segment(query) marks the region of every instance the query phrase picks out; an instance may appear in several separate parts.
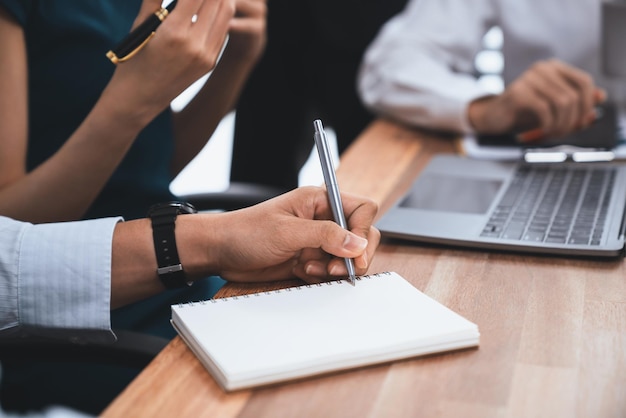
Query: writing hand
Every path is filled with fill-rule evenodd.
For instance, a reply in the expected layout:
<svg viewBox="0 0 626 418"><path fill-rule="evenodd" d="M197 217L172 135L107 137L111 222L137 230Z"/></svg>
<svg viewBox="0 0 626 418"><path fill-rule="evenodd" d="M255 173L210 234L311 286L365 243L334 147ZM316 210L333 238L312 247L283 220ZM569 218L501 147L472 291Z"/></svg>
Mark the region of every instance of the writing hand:
<svg viewBox="0 0 626 418"><path fill-rule="evenodd" d="M298 277L309 282L316 282L338 276L346 276L347 272L343 257L354 258L357 275L365 274L380 240L380 232L372 226L378 207L373 201L348 194L342 194L343 204L349 231L339 226L334 220L325 189L317 187L303 187L249 208L217 215L223 217L219 224L230 225L219 232L222 236L220 248L220 264L218 273L227 280L238 281L265 281Z"/></svg>

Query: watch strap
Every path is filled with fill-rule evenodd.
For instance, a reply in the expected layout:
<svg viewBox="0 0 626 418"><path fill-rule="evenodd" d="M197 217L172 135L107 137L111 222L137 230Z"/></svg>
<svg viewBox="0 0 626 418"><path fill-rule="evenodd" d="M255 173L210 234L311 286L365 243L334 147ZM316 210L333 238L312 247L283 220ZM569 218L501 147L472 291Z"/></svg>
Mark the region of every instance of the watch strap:
<svg viewBox="0 0 626 418"><path fill-rule="evenodd" d="M150 208L148 215L151 220L153 235L153 239L158 268L157 273L164 286L169 289L173 289L190 286L192 282L188 281L184 270L179 258L177 247L175 232L175 227L176 219L179 214L188 214L197 212L193 206L187 203L181 202L166 202L168 203L158 204Z"/></svg>
<svg viewBox="0 0 626 418"><path fill-rule="evenodd" d="M177 214L163 214L152 216L152 227L155 251L158 265L157 274L167 289L172 289L188 286L188 282L178 254L175 236L175 229L174 227Z"/></svg>

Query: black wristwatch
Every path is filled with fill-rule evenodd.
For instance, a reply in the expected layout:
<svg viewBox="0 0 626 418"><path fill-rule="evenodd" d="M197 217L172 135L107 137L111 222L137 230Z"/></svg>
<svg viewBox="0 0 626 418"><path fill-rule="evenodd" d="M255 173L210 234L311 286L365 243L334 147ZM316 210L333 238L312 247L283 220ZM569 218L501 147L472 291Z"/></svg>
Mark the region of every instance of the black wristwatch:
<svg viewBox="0 0 626 418"><path fill-rule="evenodd" d="M156 257L158 265L157 273L164 286L168 289L173 289L190 286L192 282L188 281L178 255L175 234L175 220L179 214L192 214L197 212L194 206L185 202L173 201L154 205L148 210L148 216L151 220Z"/></svg>

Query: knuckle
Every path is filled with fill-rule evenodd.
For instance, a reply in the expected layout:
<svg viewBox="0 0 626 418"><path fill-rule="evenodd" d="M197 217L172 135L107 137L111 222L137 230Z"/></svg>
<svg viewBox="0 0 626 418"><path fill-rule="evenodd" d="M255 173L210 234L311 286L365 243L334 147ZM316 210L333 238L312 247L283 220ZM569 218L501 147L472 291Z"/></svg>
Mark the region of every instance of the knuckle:
<svg viewBox="0 0 626 418"><path fill-rule="evenodd" d="M379 209L379 204L375 201L371 199L368 198L365 203L366 207L369 209L370 213L374 214L378 213Z"/></svg>
<svg viewBox="0 0 626 418"><path fill-rule="evenodd" d="M322 222L321 228L322 238L324 243L332 244L340 238L339 234L347 233L342 230L337 228L339 226L335 222L328 220Z"/></svg>
<svg viewBox="0 0 626 418"><path fill-rule="evenodd" d="M583 72L579 75L579 81L581 85L585 88L590 88L594 83L593 77L590 74Z"/></svg>
<svg viewBox="0 0 626 418"><path fill-rule="evenodd" d="M535 71L545 71L550 65L549 61L541 60L542 61L538 61L532 64L531 69Z"/></svg>
<svg viewBox="0 0 626 418"><path fill-rule="evenodd" d="M563 93L554 99L554 102L556 106L560 109L566 108L570 106L573 103L574 99L573 95L569 93Z"/></svg>
<svg viewBox="0 0 626 418"><path fill-rule="evenodd" d="M222 3L224 8L227 13L234 15L236 11L236 1L234 0L223 0Z"/></svg>

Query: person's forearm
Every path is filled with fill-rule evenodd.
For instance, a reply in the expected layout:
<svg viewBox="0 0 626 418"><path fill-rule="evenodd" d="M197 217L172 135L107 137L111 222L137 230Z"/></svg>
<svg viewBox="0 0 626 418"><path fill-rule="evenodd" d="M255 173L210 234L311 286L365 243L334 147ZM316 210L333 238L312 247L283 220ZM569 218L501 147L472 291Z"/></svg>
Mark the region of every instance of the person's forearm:
<svg viewBox="0 0 626 418"><path fill-rule="evenodd" d="M358 82L359 94L365 105L377 114L389 117L409 125L450 131L465 132L470 130L466 118L466 103L488 93L470 75L451 72L446 63L440 62L425 52L413 51L409 54L403 54L400 47L395 53L392 48L386 50L381 46L380 56L366 58L362 65Z"/></svg>
<svg viewBox="0 0 626 418"><path fill-rule="evenodd" d="M112 174L123 158L142 126L125 115L124 111L112 101L100 101L87 118L62 147L44 163L0 191L0 214L36 223L69 220L81 218Z"/></svg>
<svg viewBox="0 0 626 418"><path fill-rule="evenodd" d="M495 13L489 0L469 2L458 0L425 1L414 0L409 2L404 10L382 27L375 39L368 47L363 59L358 80L361 98L369 108L379 114L390 117L411 125L451 131L470 131L466 118L466 106L468 102L488 92L476 80L473 74L473 63L475 54L479 49L487 22L494 20Z"/></svg>
<svg viewBox="0 0 626 418"><path fill-rule="evenodd" d="M223 118L234 109L244 85L257 60L243 58L229 54L226 50L219 63L199 92L182 111L174 114L174 125L176 141L175 155L172 164L172 170L174 177L199 153L206 144Z"/></svg>
<svg viewBox="0 0 626 418"><path fill-rule="evenodd" d="M111 310L119 307L151 296L165 290L157 275L157 265L150 221L147 218L119 223L116 227L113 239L111 282ZM177 217L175 231L179 258L187 276L191 280L207 277L217 272L217 259L222 233L214 227L221 214L196 214L194 215L182 215Z"/></svg>

